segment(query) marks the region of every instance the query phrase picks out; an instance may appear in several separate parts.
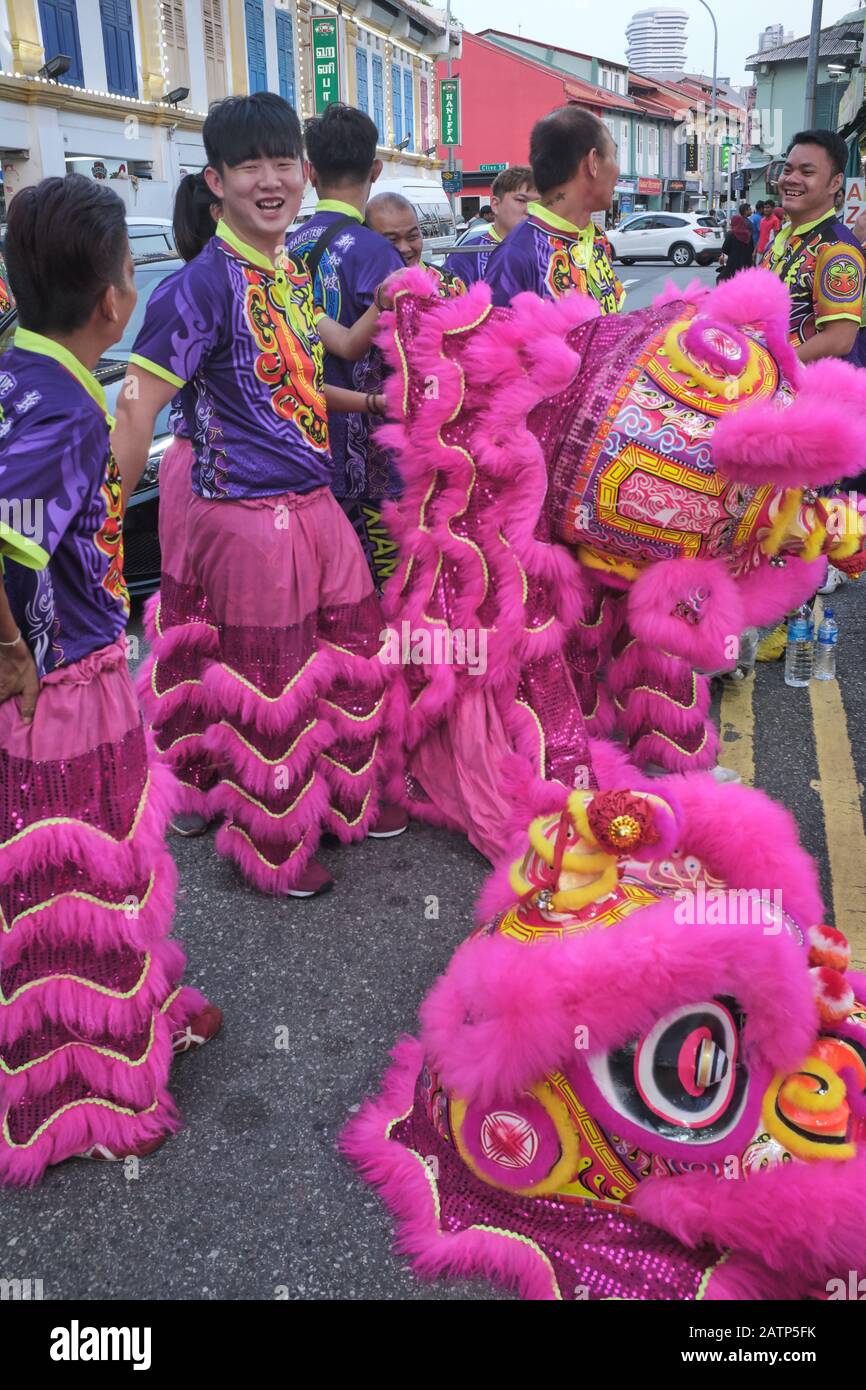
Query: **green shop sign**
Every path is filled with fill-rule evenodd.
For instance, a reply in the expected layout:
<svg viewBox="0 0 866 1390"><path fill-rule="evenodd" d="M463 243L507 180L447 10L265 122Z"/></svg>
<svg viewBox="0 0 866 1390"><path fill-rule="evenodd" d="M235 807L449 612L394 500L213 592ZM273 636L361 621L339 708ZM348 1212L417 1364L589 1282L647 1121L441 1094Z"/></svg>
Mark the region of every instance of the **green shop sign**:
<svg viewBox="0 0 866 1390"><path fill-rule="evenodd" d="M440 85L440 140L443 145L455 146L460 144L460 111L459 78L441 80Z"/></svg>
<svg viewBox="0 0 866 1390"><path fill-rule="evenodd" d="M312 17L311 23L312 59L314 110L320 114L329 103L340 100L339 38L337 17Z"/></svg>

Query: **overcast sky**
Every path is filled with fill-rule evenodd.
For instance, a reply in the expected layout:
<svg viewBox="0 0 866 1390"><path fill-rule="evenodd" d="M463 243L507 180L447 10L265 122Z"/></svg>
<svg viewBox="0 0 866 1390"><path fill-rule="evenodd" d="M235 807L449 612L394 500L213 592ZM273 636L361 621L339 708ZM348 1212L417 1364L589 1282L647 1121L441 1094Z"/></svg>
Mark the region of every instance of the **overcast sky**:
<svg viewBox="0 0 866 1390"><path fill-rule="evenodd" d="M488 27L511 32L624 63L626 25L635 12L652 7L652 0L530 0L452 0L453 14L473 33ZM757 50L759 34L767 24L781 22L796 38L809 33L813 0L709 0L719 26L718 75L729 76L736 85L752 80L743 67L746 57ZM710 17L699 0L671 0L671 7L687 10L690 15L688 26L687 70L712 73L713 29ZM823 0L823 28L859 7L857 0Z"/></svg>

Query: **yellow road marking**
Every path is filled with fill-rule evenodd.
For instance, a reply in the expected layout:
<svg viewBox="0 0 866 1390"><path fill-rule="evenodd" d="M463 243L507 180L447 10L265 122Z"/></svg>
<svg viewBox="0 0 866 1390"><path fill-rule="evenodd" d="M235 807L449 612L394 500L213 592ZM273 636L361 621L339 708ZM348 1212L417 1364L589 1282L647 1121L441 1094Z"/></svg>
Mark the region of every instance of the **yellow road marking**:
<svg viewBox="0 0 866 1390"><path fill-rule="evenodd" d="M754 721L753 694L755 675L753 670L742 682L724 681L720 709L720 725L719 764L736 771L745 785L753 785L755 773L754 760Z"/></svg>
<svg viewBox="0 0 866 1390"><path fill-rule="evenodd" d="M821 797L832 890L832 899L835 925L850 941L854 963L866 969L866 836L860 802L861 785L857 781L845 711L838 681L813 681L809 687L819 778L813 785ZM814 618L816 631L823 613L820 595L815 604Z"/></svg>

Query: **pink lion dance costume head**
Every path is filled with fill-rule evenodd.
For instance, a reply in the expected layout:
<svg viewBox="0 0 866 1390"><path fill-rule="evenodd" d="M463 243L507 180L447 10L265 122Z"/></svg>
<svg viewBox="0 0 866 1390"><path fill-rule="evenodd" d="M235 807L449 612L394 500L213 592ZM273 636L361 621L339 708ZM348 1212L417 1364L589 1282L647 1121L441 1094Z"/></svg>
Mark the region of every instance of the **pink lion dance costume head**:
<svg viewBox="0 0 866 1390"><path fill-rule="evenodd" d="M826 556L855 570L862 565L862 519L842 501L818 497L815 489L863 468L866 442L860 423L866 403L866 374L833 359L802 368L786 338L790 303L785 286L765 271L748 271L711 292L699 287L632 313L601 317L593 301L576 293L551 304L523 294L508 309L491 307L485 285L444 306L420 273L400 289L386 347L394 370L387 390L394 423L381 433L394 448L407 486L389 521L404 560L388 594L388 618L420 628L488 632L490 686L524 685L535 717L546 725L532 689L548 682L528 669L555 650L563 655L590 734L620 733L635 764L682 772L711 768L718 752L706 672L735 666L738 637L747 626L773 622L813 593L825 574ZM405 728L415 780L427 791L424 740L461 678L459 664L422 682L407 676ZM512 740L525 745L533 735L511 728Z"/></svg>
<svg viewBox="0 0 866 1390"><path fill-rule="evenodd" d="M382 1192L400 1222L399 1245L427 1275L487 1273L533 1298L748 1299L825 1297L830 1278L866 1260L866 978L851 972L845 938L821 922L813 865L798 846L790 818L758 791L717 786L700 775L672 781L678 792L571 792L560 808L530 823L522 854L495 875L484 895L485 922L461 948L422 1006L420 1039L401 1042L381 1098L367 1103L344 1135L344 1148Z"/></svg>

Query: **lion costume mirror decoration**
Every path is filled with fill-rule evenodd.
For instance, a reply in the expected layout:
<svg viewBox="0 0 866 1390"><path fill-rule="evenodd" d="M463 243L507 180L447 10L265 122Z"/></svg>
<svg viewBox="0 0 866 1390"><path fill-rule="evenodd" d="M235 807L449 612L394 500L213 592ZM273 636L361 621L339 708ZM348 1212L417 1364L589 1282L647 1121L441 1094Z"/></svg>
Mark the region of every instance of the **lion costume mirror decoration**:
<svg viewBox="0 0 866 1390"><path fill-rule="evenodd" d="M815 866L800 846L792 817L757 789L718 785L704 769L716 759L705 671L735 664L727 644L748 625L773 622L820 584L828 556L855 575L864 568L860 519L815 489L863 468L866 377L836 360L800 367L787 341L788 293L776 279L756 270L714 290L664 294L651 309L605 318L578 294L549 305L527 295L494 311L484 286L442 305L422 272L407 275L388 329L390 423L380 435L396 452L406 489L388 519L401 559L384 597L392 642L390 735L402 746L391 788L417 816L462 832L497 866L478 907L478 926L423 1003L419 1037L399 1042L380 1097L366 1102L343 1135L344 1150L383 1194L399 1222L398 1247L422 1274L486 1274L532 1298L826 1298L829 1279L866 1263L866 979L852 971L846 940L825 923ZM645 763L685 775L648 777Z"/></svg>

